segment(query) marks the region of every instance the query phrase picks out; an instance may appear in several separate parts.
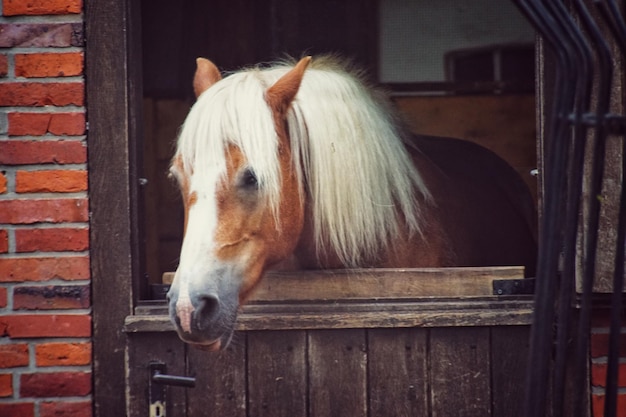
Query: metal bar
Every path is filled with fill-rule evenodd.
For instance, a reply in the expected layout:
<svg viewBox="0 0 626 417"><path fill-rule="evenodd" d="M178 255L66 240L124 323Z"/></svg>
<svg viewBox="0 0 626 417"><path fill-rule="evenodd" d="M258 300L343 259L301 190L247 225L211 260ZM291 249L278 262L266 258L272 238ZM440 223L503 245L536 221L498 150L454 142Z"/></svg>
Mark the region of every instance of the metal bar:
<svg viewBox="0 0 626 417"><path fill-rule="evenodd" d="M574 101L567 106L571 111L568 117L573 126L571 134L571 155L569 159L567 181L563 243L563 270L561 276L558 302L556 346L553 383L553 416L564 415L564 408L566 385L566 376L569 354L570 327L572 323L572 307L575 288L574 284L576 248L583 172L586 128L583 123L583 115L588 109L591 93L592 67L592 51L564 4L560 2L552 2L553 11L561 20L571 39L574 53L572 73L573 79L572 91L576 92Z"/></svg>
<svg viewBox="0 0 626 417"><path fill-rule="evenodd" d="M544 209L542 221L530 358L532 365L528 371L525 410L526 417L550 414L546 408L548 395L547 382L552 377L552 416L564 416L567 365L573 358L574 388L573 397L578 404L570 411L579 416L588 414L587 369L593 288L597 246L606 139L609 133L626 134L626 118L608 113L613 72L611 53L606 40L583 0L564 1L513 0L518 7L541 34L546 45L556 58L556 77L552 116L549 122L545 143L546 147ZM610 368L607 375L605 417L616 416L617 371L621 317L623 306L624 267L626 239L626 187L622 186L613 287L609 358ZM591 154L589 173L591 198L586 202L587 218L584 238L582 296L578 329L571 328L575 289L576 253L586 152ZM619 44L623 56L626 49L626 25L614 0L593 0L603 21ZM596 102L591 110L592 79L597 79ZM554 324L557 328L555 362L551 362ZM623 141L622 170L626 177L626 145ZM570 359L568 342L575 339L575 355ZM562 254L562 273L559 283L559 258ZM588 128L594 128L591 141L587 136Z"/></svg>
<svg viewBox="0 0 626 417"><path fill-rule="evenodd" d="M552 345L552 325L555 314L553 305L556 292L556 279L558 272L558 263L562 240L561 229L561 215L563 203L560 194L563 187L567 152L562 148L568 145L562 140L567 126L564 122L564 112L568 98L566 85L568 71L571 67L571 53L562 46L566 44L566 37L546 7L539 1L516 0L515 3L542 35L551 51L555 54L557 59L556 78L552 117L548 128L545 173L545 194L537 272L537 287L535 295L535 311L531 338L529 359L532 364L529 368L527 379L527 388L525 402L525 413L527 417L542 415L546 407Z"/></svg>

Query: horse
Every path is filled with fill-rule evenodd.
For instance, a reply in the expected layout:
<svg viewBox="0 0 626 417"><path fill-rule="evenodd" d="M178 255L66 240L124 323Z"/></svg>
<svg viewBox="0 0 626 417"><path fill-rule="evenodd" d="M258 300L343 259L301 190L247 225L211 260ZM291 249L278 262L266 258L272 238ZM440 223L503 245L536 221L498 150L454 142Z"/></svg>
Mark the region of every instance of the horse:
<svg viewBox="0 0 626 417"><path fill-rule="evenodd" d="M170 317L182 341L209 351L225 349L231 341L240 305L244 304L265 272L271 269L297 269L523 265L532 272L536 255L534 202L527 188L514 169L490 151L472 143L456 139L411 135L385 94L366 81L363 72L336 58L323 56L248 68L223 77L213 62L199 57L193 83L196 99L180 130L170 172L180 188L184 209L184 236L177 270L167 297Z"/></svg>

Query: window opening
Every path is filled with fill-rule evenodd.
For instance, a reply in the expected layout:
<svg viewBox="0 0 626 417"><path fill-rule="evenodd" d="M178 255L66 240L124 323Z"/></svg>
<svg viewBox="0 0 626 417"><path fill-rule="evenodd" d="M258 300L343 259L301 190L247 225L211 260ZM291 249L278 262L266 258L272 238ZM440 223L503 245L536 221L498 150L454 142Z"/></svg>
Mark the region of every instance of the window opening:
<svg viewBox="0 0 626 417"><path fill-rule="evenodd" d="M534 31L513 5L495 0L484 0L463 4L450 0L435 2L407 2L399 0L340 1L324 0L314 2L275 0L233 2L184 0L174 8L165 0L142 0L141 5L142 22L144 143L143 155L145 214L145 279L150 290L138 295L137 299L159 299L164 296L163 273L175 270L182 241L183 218L182 205L176 186L166 177L178 130L193 102L192 80L196 56L209 57L224 71L275 60L288 55L335 53L352 59L389 90L395 104L407 119L413 131L428 135L450 136L477 142L499 154L521 174L536 198L536 179L529 173L535 168Z"/></svg>

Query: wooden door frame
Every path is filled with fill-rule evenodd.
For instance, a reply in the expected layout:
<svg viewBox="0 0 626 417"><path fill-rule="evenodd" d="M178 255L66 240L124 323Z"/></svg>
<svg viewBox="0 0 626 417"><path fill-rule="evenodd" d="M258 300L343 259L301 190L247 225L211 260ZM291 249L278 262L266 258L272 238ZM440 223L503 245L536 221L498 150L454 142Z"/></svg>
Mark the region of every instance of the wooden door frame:
<svg viewBox="0 0 626 417"><path fill-rule="evenodd" d="M125 317L132 313L133 299L138 280L133 279L140 271L138 216L139 188L139 164L133 163L136 159L136 141L140 133L141 65L139 1L127 0L93 0L85 2L86 47L85 54L85 69L88 125L88 154L90 221L90 249L93 333L93 392L94 416L98 417L126 415L125 392L125 335L122 331Z"/></svg>
<svg viewBox="0 0 626 417"><path fill-rule="evenodd" d="M140 2L136 0L85 0L86 44L85 59L86 93L87 99L90 223L90 247L93 335L93 400L95 417L120 416L126 415L126 380L125 376L126 358L126 335L123 330L125 318L133 314L134 297L141 292L139 279L141 252L138 215L140 194L139 189L140 167L137 163L136 140L141 136L141 49Z"/></svg>

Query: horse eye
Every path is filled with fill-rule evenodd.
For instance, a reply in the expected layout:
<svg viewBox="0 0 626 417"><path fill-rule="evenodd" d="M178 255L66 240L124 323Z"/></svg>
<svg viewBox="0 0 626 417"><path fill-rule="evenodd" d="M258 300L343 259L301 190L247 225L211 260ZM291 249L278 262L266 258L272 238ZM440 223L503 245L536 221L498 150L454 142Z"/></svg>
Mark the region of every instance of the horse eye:
<svg viewBox="0 0 626 417"><path fill-rule="evenodd" d="M243 173L241 180L241 183L243 187L250 188L258 188L258 180L254 172L250 169L246 169Z"/></svg>

